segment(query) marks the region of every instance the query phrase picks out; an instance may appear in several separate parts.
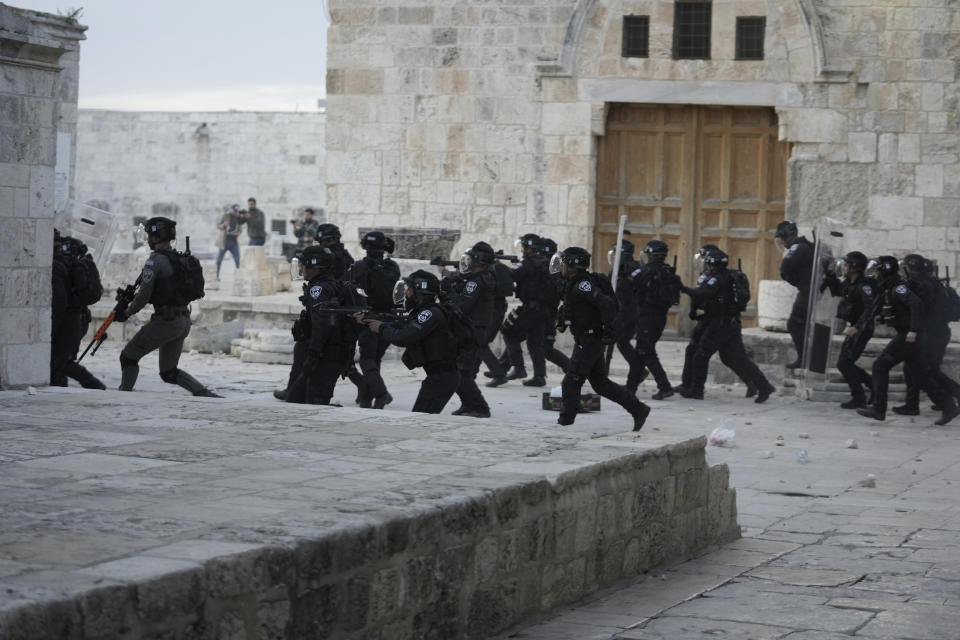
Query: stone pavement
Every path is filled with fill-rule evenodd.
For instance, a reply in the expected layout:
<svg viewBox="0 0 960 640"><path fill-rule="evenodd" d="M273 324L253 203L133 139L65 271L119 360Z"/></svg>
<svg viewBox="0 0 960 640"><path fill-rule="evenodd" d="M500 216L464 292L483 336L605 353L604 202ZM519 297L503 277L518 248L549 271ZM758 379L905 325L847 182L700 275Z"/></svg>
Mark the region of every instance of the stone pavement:
<svg viewBox="0 0 960 640"><path fill-rule="evenodd" d="M869 421L830 405L776 396L763 406L743 399L741 386L713 386L701 403L674 398L657 404L639 441L649 444L707 434L719 424L736 428L735 448L708 447L709 464L728 463L744 537L738 541L591 597L535 623L513 629L497 637L536 640L592 639L787 638L794 640L838 640L849 637L943 639L960 637L960 503L953 485L960 482L956 452L960 424L934 428L932 411L915 418L898 417L883 423ZM539 392L512 383L487 392L495 418L512 422L521 430L547 428L558 437L631 442L627 414L606 404L600 413L581 416L572 428L551 427L557 415L539 410ZM287 370L283 366L242 364L228 358L185 354L181 366L227 395L265 401ZM383 414L400 417L412 404L420 376L391 361L385 368L394 403ZM196 402L158 379L153 359L144 359L138 388L178 396L176 404ZM90 363L112 388L120 381L115 352L106 348ZM164 411L145 402L158 396L137 393L133 418L146 427ZM59 420L71 419L68 408L46 413L29 412L39 435ZM46 445L62 453L89 440L79 428ZM4 446L7 455L36 456L35 442ZM341 382L334 399L352 406L353 388ZM39 559L5 560L0 573L17 574L19 564ZM6 503L36 487L3 488ZM51 479L75 472L69 468L43 468ZM154 487L158 490L196 491L193 479L179 489ZM87 541L92 554L100 541L92 534ZM799 449L807 450L808 463L797 462ZM82 508L82 491L79 503L59 505L62 509ZM641 398L654 391L647 382L641 389ZM77 392L78 403L93 392ZM40 403L47 391L29 399ZM559 384L559 375L550 375L551 384ZM484 421L467 421L480 430ZM37 541L22 541L26 551ZM165 476L162 468L148 475ZM185 420L184 430L197 426Z"/></svg>

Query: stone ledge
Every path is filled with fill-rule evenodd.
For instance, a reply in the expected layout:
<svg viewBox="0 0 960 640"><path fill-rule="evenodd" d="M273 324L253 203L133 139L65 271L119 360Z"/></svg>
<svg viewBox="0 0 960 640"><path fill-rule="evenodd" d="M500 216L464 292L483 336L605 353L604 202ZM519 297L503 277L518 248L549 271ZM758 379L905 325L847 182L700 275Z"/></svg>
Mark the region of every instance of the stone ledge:
<svg viewBox="0 0 960 640"><path fill-rule="evenodd" d="M243 402L208 402L164 396L165 417L115 420L99 425L122 445L72 448L54 456L0 465L0 492L9 511L0 547L71 531L61 555L71 561L23 559L21 567L3 567L0 637L100 638L198 634L296 638L315 637L365 638L386 632L396 637L481 638L654 566L738 537L734 491L729 488L727 466L707 467L703 437L651 447L628 437L587 440L549 428L484 422L481 431L468 419L417 414L394 417L357 410L321 408L306 418L300 408ZM40 405L70 404L75 421L102 420L105 415L139 415L131 403L149 406L160 399L151 394L104 392L75 403L71 393L43 392L41 402L24 395L0 394L0 402L14 429L32 429ZM255 470L261 485L286 494L268 505L256 492L225 497L211 488L242 486ZM30 477L42 475L52 511L22 502L11 486L33 486ZM90 533L110 528L102 555L92 556ZM163 491L149 486L183 477L203 479ZM142 509L114 510L120 500L143 501ZM77 504L78 489L84 505L57 509L56 504Z"/></svg>

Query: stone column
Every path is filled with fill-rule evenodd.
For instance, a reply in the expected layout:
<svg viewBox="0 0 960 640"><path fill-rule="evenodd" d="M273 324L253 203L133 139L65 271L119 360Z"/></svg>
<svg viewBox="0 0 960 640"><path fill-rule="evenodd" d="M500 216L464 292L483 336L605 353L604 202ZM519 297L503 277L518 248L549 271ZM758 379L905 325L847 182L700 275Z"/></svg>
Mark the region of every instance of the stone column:
<svg viewBox="0 0 960 640"><path fill-rule="evenodd" d="M233 287L233 295L242 296L256 296L271 295L276 292L273 273L265 258L263 246L246 246L241 248L240 268L235 272Z"/></svg>
<svg viewBox="0 0 960 640"><path fill-rule="evenodd" d="M0 388L48 384L51 323L50 301L57 136L62 114L76 114L77 74L63 73L65 63L73 68L84 28L72 19L0 5L0 125L0 290ZM60 58L68 54L66 63Z"/></svg>

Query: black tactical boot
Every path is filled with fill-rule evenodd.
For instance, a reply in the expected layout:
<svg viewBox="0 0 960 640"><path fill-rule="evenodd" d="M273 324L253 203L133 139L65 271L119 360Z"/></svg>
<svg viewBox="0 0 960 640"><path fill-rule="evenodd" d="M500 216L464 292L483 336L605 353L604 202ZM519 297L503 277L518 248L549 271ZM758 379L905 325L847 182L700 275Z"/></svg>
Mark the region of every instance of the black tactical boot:
<svg viewBox="0 0 960 640"><path fill-rule="evenodd" d="M960 406L953 402L952 406L944 410L941 417L935 421L935 425L941 426L945 425L955 418L956 416L960 415Z"/></svg>
<svg viewBox="0 0 960 640"><path fill-rule="evenodd" d="M640 403L639 407L632 412L631 413L634 421L633 428L633 432L640 431L651 411L650 407L644 403Z"/></svg>
<svg viewBox="0 0 960 640"><path fill-rule="evenodd" d="M508 379L505 377L498 377L494 378L485 384L486 387L493 388L498 387L508 382Z"/></svg>
<svg viewBox="0 0 960 640"><path fill-rule="evenodd" d="M514 367L506 376L506 380L522 379L527 377L527 374L524 368L520 367Z"/></svg>
<svg viewBox="0 0 960 640"><path fill-rule="evenodd" d="M864 408L868 406L868 404L865 397L852 397L851 399L840 404L841 409L857 409ZM898 408L895 407L892 409L896 412Z"/></svg>
<svg viewBox="0 0 960 640"><path fill-rule="evenodd" d="M197 397L224 398L224 397L206 388L193 392L193 395Z"/></svg>
<svg viewBox="0 0 960 640"><path fill-rule="evenodd" d="M275 390L272 395L277 399L285 402L288 394L287 388L282 390Z"/></svg>
<svg viewBox="0 0 960 640"><path fill-rule="evenodd" d="M875 419L875 420L884 421L885 419L885 412L878 411L874 406L868 406L864 408L857 409L857 413L862 416Z"/></svg>
<svg viewBox="0 0 960 640"><path fill-rule="evenodd" d="M702 400L704 398L704 394L703 390L690 389L686 388L681 388L683 389L678 391L680 395L685 398L690 399Z"/></svg>
<svg viewBox="0 0 960 640"><path fill-rule="evenodd" d="M392 395L388 392L374 399L372 409L382 409L393 400Z"/></svg>
<svg viewBox="0 0 960 640"><path fill-rule="evenodd" d="M766 382L766 385L759 388L754 402L758 404L764 403L771 395L775 391L775 387Z"/></svg>
<svg viewBox="0 0 960 640"><path fill-rule="evenodd" d="M522 383L524 386L533 387L541 387L546 386L546 382L544 377L533 377L533 378L526 380Z"/></svg>
<svg viewBox="0 0 960 640"><path fill-rule="evenodd" d="M892 411L897 414L902 415L911 416L915 416L919 415L919 407L907 404L892 407Z"/></svg>
<svg viewBox="0 0 960 640"><path fill-rule="evenodd" d="M750 398L754 397L757 393L759 389L754 385L748 382L744 398Z"/></svg>
<svg viewBox="0 0 960 640"><path fill-rule="evenodd" d="M654 400L663 400L670 397L674 396L674 390L668 387L668 388L661 389L650 397Z"/></svg>

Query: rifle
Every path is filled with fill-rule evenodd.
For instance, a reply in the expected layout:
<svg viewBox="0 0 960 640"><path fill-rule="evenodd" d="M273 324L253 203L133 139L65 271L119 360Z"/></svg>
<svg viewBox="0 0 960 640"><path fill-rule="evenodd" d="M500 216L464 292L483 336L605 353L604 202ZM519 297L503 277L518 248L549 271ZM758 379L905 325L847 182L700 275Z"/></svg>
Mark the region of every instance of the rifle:
<svg viewBox="0 0 960 640"><path fill-rule="evenodd" d="M389 312L376 312L368 307L355 307L333 306L320 305L316 310L319 312L333 315L352 316L360 313L366 319L372 319L379 320L383 322L392 322L402 318L402 311L396 310Z"/></svg>
<svg viewBox="0 0 960 640"><path fill-rule="evenodd" d="M95 332L91 341L77 360L78 364L92 347L94 347L90 353L91 357L95 354L101 345L108 337L106 331L113 323L118 313L125 312L129 304L135 296L136 289L140 284L142 277L142 272L133 285L128 285L117 289L116 299L117 303L108 315L104 321Z"/></svg>
<svg viewBox="0 0 960 640"><path fill-rule="evenodd" d="M445 260L438 256L431 259L429 263L430 265L437 266L445 267L450 266L450 267L459 268L460 263L459 261Z"/></svg>
<svg viewBox="0 0 960 640"><path fill-rule="evenodd" d="M498 260L508 260L512 263L517 263L523 259L515 255L505 255L501 248L494 253L494 258Z"/></svg>

